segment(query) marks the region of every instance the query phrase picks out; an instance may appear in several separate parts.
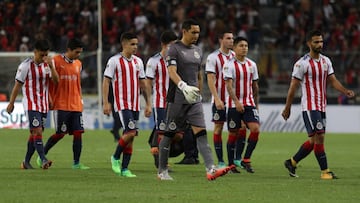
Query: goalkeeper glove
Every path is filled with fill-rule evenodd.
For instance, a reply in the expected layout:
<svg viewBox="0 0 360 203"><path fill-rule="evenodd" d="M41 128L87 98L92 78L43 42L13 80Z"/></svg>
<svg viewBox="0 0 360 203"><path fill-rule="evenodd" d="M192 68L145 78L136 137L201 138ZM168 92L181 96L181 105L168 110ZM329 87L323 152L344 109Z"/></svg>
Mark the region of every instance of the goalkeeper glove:
<svg viewBox="0 0 360 203"><path fill-rule="evenodd" d="M201 98L200 91L197 87L193 86L191 86L187 85L184 81L180 81L177 86L182 91L187 102L189 102L191 104L198 102L200 102Z"/></svg>

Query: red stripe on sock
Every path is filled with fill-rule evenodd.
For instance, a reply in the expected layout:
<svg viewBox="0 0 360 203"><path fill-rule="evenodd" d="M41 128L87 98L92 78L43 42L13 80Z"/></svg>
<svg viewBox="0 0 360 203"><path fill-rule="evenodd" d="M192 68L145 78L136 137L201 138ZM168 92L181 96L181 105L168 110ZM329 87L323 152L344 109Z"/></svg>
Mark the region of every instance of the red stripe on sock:
<svg viewBox="0 0 360 203"><path fill-rule="evenodd" d="M124 154L132 154L133 149L131 148L133 147L126 147L123 151Z"/></svg>
<svg viewBox="0 0 360 203"><path fill-rule="evenodd" d="M213 138L213 142L216 143L222 143L222 135L220 134L215 134L214 132Z"/></svg>
<svg viewBox="0 0 360 203"><path fill-rule="evenodd" d="M249 140L254 141L258 141L259 133L260 132L250 132L249 139Z"/></svg>
<svg viewBox="0 0 360 203"><path fill-rule="evenodd" d="M317 154L324 153L324 144L315 144L314 147L314 153Z"/></svg>
<svg viewBox="0 0 360 203"><path fill-rule="evenodd" d="M227 143L230 144L235 144L237 139L237 137L233 135L229 135L228 138L228 139Z"/></svg>
<svg viewBox="0 0 360 203"><path fill-rule="evenodd" d="M314 147L313 143L312 145L308 139L305 143L304 141L303 148L306 150L312 150Z"/></svg>

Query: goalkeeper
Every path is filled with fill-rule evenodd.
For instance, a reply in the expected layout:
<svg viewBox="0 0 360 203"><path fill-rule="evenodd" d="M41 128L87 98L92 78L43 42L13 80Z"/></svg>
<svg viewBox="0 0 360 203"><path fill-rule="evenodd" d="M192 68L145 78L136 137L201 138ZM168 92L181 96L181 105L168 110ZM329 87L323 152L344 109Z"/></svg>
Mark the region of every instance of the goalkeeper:
<svg viewBox="0 0 360 203"><path fill-rule="evenodd" d="M166 124L164 136L161 140L159 146L159 158L158 179L163 180L174 180L169 176L167 167L170 145L176 133L185 129L187 123L189 123L197 140L197 147L204 160L206 169L206 176L208 180L213 180L227 173L232 167L228 167L221 169L217 169L214 165L211 149L208 143L203 109L201 101L200 91L199 89L202 83L202 74L200 68L202 60L202 50L196 45L200 32L200 26L195 20L185 20L182 25L182 38L170 46L167 55L167 64L170 81L169 88L167 94L167 107Z"/></svg>

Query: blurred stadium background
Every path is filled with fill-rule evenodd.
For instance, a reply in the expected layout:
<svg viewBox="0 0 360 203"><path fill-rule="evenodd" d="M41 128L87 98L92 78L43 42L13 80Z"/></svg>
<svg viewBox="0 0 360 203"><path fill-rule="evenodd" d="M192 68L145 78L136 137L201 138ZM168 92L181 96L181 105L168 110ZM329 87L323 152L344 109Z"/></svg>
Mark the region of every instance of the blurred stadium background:
<svg viewBox="0 0 360 203"><path fill-rule="evenodd" d="M133 31L138 34L139 42L138 55L146 62L148 58L159 50L159 37L162 31L171 29L179 33L182 21L186 18L193 18L199 21L201 25L201 33L199 44L204 49L204 60L211 51L218 48L217 33L223 30L232 30L236 36L246 36L249 40L249 57L257 62L260 74L260 103L284 103L290 81L293 63L308 50L305 44L305 34L308 30L316 28L321 29L324 33L324 53L331 57L337 77L343 84L359 93L360 53L360 23L359 19L360 1L352 0L218 0L90 0L0 0L0 92L3 101L8 98L14 81L14 77L18 64L27 56L32 55L32 43L39 38L46 38L50 40L53 47L52 51L59 53L64 52L67 39L75 37L80 38L85 44L85 51L81 57L84 69L82 75L83 94L92 101L99 99L99 85L101 81L103 68L108 58L120 50L119 41L120 35L125 31ZM359 97L348 101L332 89L328 91L328 104L360 104ZM210 93L204 84L203 97L205 101L210 101ZM93 102L84 102L86 106L98 105Z"/></svg>

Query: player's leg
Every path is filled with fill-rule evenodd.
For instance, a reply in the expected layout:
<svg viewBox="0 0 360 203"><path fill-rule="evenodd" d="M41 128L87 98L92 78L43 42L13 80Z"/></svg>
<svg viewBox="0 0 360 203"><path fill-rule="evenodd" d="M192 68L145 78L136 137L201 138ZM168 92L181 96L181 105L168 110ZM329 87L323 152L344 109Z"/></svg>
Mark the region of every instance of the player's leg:
<svg viewBox="0 0 360 203"><path fill-rule="evenodd" d="M129 173L128 166L129 165L132 154L132 143L136 134L137 134L137 121L139 117L139 112L137 112L129 110L123 110L119 112L119 117L121 121L123 128L123 135L121 136L115 151L112 157L111 158L112 164L112 168L114 172L127 177L136 177L135 175L130 172L131 173ZM124 152L123 157L123 161L126 161L125 165L122 165L120 161L120 157L123 152ZM126 175L128 174L132 175Z"/></svg>
<svg viewBox="0 0 360 203"><path fill-rule="evenodd" d="M48 154L49 150L60 140L61 140L68 131L68 123L67 121L70 115L70 112L63 111L59 110L54 110L53 113L55 124L55 134L49 137L45 145L44 150L45 154Z"/></svg>
<svg viewBox="0 0 360 203"><path fill-rule="evenodd" d="M81 170L87 169L91 169L87 166L86 166L80 162L80 160L82 149L82 136L84 132L83 124L83 120L82 113L80 112L71 112L70 115L71 115L69 119L68 132L73 135L73 147L72 145L73 151L73 163L72 168L75 169L83 169Z"/></svg>
<svg viewBox="0 0 360 203"><path fill-rule="evenodd" d="M189 164L189 165L193 164L197 164L199 163L195 156L196 154L196 145L194 145L194 135L193 135L191 127L186 127L186 128L183 133L182 137L182 141L184 153L184 158L179 162L175 164Z"/></svg>
<svg viewBox="0 0 360 203"><path fill-rule="evenodd" d="M27 150L24 161L22 162L20 167L23 169L33 169L33 167L30 163L31 158L35 151L34 140L34 139L31 133L30 133L27 144Z"/></svg>
<svg viewBox="0 0 360 203"><path fill-rule="evenodd" d="M116 141L117 143L120 138L120 136L119 132L122 127L119 117L119 114L114 111L114 108L112 108L113 123L112 130L110 131L113 135L115 143Z"/></svg>
<svg viewBox="0 0 360 203"><path fill-rule="evenodd" d="M244 150L246 141L246 126L244 122L242 120L241 124L241 128L240 128L237 133L237 137L235 151L235 155L234 164L239 167L241 167L242 154Z"/></svg>
<svg viewBox="0 0 360 203"><path fill-rule="evenodd" d="M250 131L249 137L247 141L247 144L244 156L242 160L241 165L250 173L254 173L254 171L251 165L251 158L252 154L255 149L258 142L260 130L259 122L260 122L258 113L256 108L254 107L245 107L245 110L243 119Z"/></svg>
<svg viewBox="0 0 360 203"><path fill-rule="evenodd" d="M40 166L41 168L46 169L50 167L52 163L52 161L48 160L47 159L45 155L44 150L42 138L42 135L44 127L46 120L46 114L35 111L28 111L29 118L30 131L33 138L34 147L38 154L41 161L41 165Z"/></svg>
<svg viewBox="0 0 360 203"><path fill-rule="evenodd" d="M217 169L214 164L214 161L212 155L211 149L208 142L207 137L207 132L206 132L204 116L202 105L200 102L196 104L191 105L187 106L191 109L184 110L187 112L186 117L187 120L192 127L193 132L197 140L197 147L200 153L204 160L204 162L206 169L206 175L208 180L214 180L218 177L224 175L228 172L233 168L233 166L220 169Z"/></svg>
<svg viewBox="0 0 360 203"><path fill-rule="evenodd" d="M230 166L234 164L234 160L236 144L237 134L238 131L241 126L241 114L234 108L230 108L228 111L227 121L228 129L228 136L227 147L228 165ZM234 173L239 173L239 171L235 168L231 171Z"/></svg>
<svg viewBox="0 0 360 203"><path fill-rule="evenodd" d="M216 107L214 103L212 106L212 111L213 115L212 116L212 120L214 123L213 139L214 147L218 161L218 166L221 167L225 167L225 163L223 157L223 149L222 134L224 122L226 121L226 109L222 110L220 110L216 109Z"/></svg>

